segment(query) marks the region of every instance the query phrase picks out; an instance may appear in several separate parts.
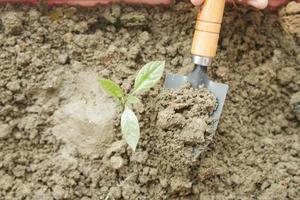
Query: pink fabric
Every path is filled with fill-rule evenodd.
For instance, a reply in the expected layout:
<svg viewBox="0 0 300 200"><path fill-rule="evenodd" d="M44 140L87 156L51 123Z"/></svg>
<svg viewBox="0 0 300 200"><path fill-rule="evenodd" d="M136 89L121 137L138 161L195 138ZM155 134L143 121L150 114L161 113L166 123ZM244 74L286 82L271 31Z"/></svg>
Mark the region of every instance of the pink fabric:
<svg viewBox="0 0 300 200"><path fill-rule="evenodd" d="M94 6L98 4L106 4L118 2L133 3L142 3L155 5L160 4L167 5L174 1L175 0L45 0L47 1L49 5L60 4L62 4L77 5L90 7L88 6ZM290 0L269 0L269 7L274 9L275 8L279 7L279 6L287 4ZM6 2L15 3L21 3L19 2L26 3L36 3L40 1L38 0L0 0L0 3L8 3ZM234 0L227 0L228 2L232 2ZM300 0L294 0L299 3L300 3Z"/></svg>

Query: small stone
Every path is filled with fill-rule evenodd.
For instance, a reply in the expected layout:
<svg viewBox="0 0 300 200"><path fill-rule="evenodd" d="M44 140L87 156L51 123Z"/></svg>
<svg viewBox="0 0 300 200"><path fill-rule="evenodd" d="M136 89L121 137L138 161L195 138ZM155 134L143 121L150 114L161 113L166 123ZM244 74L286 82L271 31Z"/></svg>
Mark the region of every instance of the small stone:
<svg viewBox="0 0 300 200"><path fill-rule="evenodd" d="M288 68L282 68L282 69L278 71L277 75L277 79L278 79L280 84L282 85L286 85L290 83L294 78L297 73L298 72L294 69L296 68L290 67L286 67Z"/></svg>
<svg viewBox="0 0 300 200"><path fill-rule="evenodd" d="M143 184L146 184L149 180L149 176L141 175L139 177L139 182Z"/></svg>
<svg viewBox="0 0 300 200"><path fill-rule="evenodd" d="M17 80L9 82L6 86L9 90L14 92L20 90L21 89L20 84L21 83Z"/></svg>
<svg viewBox="0 0 300 200"><path fill-rule="evenodd" d="M15 138L18 140L22 138L23 136L24 135L20 132L18 132L14 134Z"/></svg>
<svg viewBox="0 0 300 200"><path fill-rule="evenodd" d="M13 174L17 177L23 177L25 174L25 167L20 165L19 165L15 167L12 172L13 172Z"/></svg>
<svg viewBox="0 0 300 200"><path fill-rule="evenodd" d="M60 54L58 57L58 62L61 64L66 64L68 62L69 58L68 54Z"/></svg>
<svg viewBox="0 0 300 200"><path fill-rule="evenodd" d="M239 175L235 174L234 173L231 177L231 180L234 184L239 185L244 181Z"/></svg>
<svg viewBox="0 0 300 200"><path fill-rule="evenodd" d="M67 34L63 35L62 39L63 37L64 42L69 43L71 43L74 39L74 35L73 34L69 32L70 33L65 33Z"/></svg>
<svg viewBox="0 0 300 200"><path fill-rule="evenodd" d="M124 165L124 159L122 157L118 156L114 156L112 157L111 157L110 161L110 165L112 169L117 170L123 167Z"/></svg>
<svg viewBox="0 0 300 200"><path fill-rule="evenodd" d="M12 131L12 127L10 125L6 124L0 124L0 139L6 138L6 137L10 135Z"/></svg>
<svg viewBox="0 0 300 200"><path fill-rule="evenodd" d="M158 170L155 168L151 168L149 174L152 176L156 176L158 174Z"/></svg>

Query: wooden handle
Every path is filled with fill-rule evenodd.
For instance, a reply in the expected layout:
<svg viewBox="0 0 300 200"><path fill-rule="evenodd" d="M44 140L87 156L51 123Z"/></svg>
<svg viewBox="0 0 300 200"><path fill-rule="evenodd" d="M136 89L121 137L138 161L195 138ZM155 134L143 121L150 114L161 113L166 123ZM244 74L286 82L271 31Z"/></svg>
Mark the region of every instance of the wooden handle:
<svg viewBox="0 0 300 200"><path fill-rule="evenodd" d="M200 9L197 18L192 46L192 50L191 51L193 55L204 57L215 57L217 48L223 15L224 14L225 0L205 0L204 5Z"/></svg>

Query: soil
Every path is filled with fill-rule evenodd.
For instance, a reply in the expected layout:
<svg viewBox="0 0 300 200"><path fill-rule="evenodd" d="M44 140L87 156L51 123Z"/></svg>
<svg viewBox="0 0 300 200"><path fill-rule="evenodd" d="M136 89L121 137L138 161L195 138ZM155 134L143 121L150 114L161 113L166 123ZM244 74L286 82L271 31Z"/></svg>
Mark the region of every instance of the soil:
<svg viewBox="0 0 300 200"><path fill-rule="evenodd" d="M299 30L292 27L298 27L299 4L291 3L277 14L269 11L259 11L243 8L226 8L218 54L208 73L213 80L229 84L230 89L218 128L218 132L205 154L197 155L213 139L210 127L212 120L210 116L216 105L216 99L204 87L196 90L187 87L177 91L164 91L160 85L141 97L143 103L133 107L140 121L141 138L135 153L122 140L119 124L119 106L102 92L97 82L99 76L112 79L121 85L126 91L130 91L137 70L147 62L155 60L166 60L168 72L187 73L193 66L190 57L190 48L197 9L186 3L180 3L170 8L114 5L110 7L89 9L69 7L55 7L48 10L27 6L0 5L0 199L146 199L297 199L300 195L300 148L299 135L300 131L299 114L300 67Z"/></svg>

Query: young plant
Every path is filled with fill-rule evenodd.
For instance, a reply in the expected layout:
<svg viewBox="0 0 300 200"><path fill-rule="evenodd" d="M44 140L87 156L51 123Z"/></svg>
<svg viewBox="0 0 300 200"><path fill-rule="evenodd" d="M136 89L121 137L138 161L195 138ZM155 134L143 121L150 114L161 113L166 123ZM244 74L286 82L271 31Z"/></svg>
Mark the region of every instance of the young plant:
<svg viewBox="0 0 300 200"><path fill-rule="evenodd" d="M123 111L121 118L121 128L122 134L124 138L130 147L135 151L137 145L140 137L140 128L138 120L134 112L132 111L131 106L134 104L140 103L139 95L150 90L161 78L163 74L165 63L164 61L154 61L149 63L142 67L142 68L138 73L135 79L134 86L132 90L129 94L125 94L121 87L117 84L110 80L106 79L100 79L100 85L103 90L109 95L117 99Z"/></svg>

